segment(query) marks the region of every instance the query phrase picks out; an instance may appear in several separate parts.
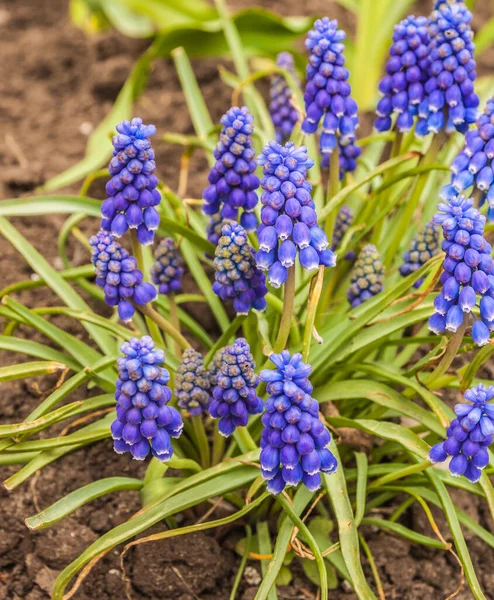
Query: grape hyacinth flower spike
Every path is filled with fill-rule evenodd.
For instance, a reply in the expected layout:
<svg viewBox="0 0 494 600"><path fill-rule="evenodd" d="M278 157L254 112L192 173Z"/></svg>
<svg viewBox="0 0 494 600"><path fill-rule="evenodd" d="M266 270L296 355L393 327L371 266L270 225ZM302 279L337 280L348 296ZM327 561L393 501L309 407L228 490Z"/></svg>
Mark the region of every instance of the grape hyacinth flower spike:
<svg viewBox="0 0 494 600"><path fill-rule="evenodd" d="M398 131L405 133L411 129L418 114L418 108L425 96L424 85L428 78L428 70L430 65L429 50L430 39L427 18L422 16L417 17L410 15L394 27L393 40L386 65L386 74L379 83L379 90L383 96L378 103L376 111L378 115L373 126L380 132L387 131L392 128L392 114L397 114L396 124Z"/></svg>
<svg viewBox="0 0 494 600"><path fill-rule="evenodd" d="M101 228L112 233L117 237L121 236L129 229L136 229L139 242L144 245L152 245L154 238L154 231L158 228L160 220L156 207L160 203L161 197L157 189L158 179L155 174L156 166L154 159L154 151L148 138L156 133L155 125L144 125L140 118L133 118L131 122L125 120L116 127L118 135L114 136L112 142L114 147L113 156L109 164L109 172L112 177L106 185L107 198L101 206Z"/></svg>
<svg viewBox="0 0 494 600"><path fill-rule="evenodd" d="M204 366L201 354L192 348L188 348L183 352L181 360L176 372L175 379L175 393L180 407L188 411L191 416L198 416L204 413L207 413L210 401L210 380L209 375Z"/></svg>
<svg viewBox="0 0 494 600"><path fill-rule="evenodd" d="M347 231L353 222L354 216L350 208L344 205L339 211L336 217L332 238L331 249L334 253L338 249ZM353 260L355 257L355 253L351 250L343 257L347 260Z"/></svg>
<svg viewBox="0 0 494 600"><path fill-rule="evenodd" d="M356 167L356 160L360 154L360 148L355 144L357 127L359 123L357 102L351 97L351 87L348 82L349 72L345 66L344 48L345 32L338 29L338 22L325 17L314 22L314 30L309 31L305 44L310 53L309 62L306 69L307 81L304 97L306 116L301 128L306 134L316 133L322 120L322 132L320 140L320 148L323 156L322 165L329 166L329 156L338 145L339 151L340 178L344 172L352 172Z"/></svg>
<svg viewBox="0 0 494 600"><path fill-rule="evenodd" d="M440 196L445 200L472 187L480 191L480 207L487 199L488 205L488 220L494 220L494 99L489 99L484 111L478 118L475 129L468 131L465 136L465 146L452 163L451 168L452 173L451 184L444 187Z"/></svg>
<svg viewBox="0 0 494 600"><path fill-rule="evenodd" d="M405 277L415 272L424 264L439 252L439 227L431 221L425 225L424 230L417 233L411 244L409 249L403 256L404 261L399 270L401 275ZM413 287L419 288L423 281L423 277L414 283Z"/></svg>
<svg viewBox="0 0 494 600"><path fill-rule="evenodd" d="M384 276L385 271L381 255L373 244L368 244L362 249L352 270L350 284L347 295L350 306L355 307L379 293L383 290Z"/></svg>
<svg viewBox="0 0 494 600"><path fill-rule="evenodd" d="M118 453L130 452L134 459L143 460L150 453L160 461L169 461L173 454L173 450L170 438L179 438L184 427L180 413L173 407L167 405L173 394L167 385L170 377L168 371L159 365L165 362L164 351L155 348L153 340L147 335L140 339L134 338L122 344L121 349L124 356L118 359L118 375L115 396L117 404L116 411L117 417L110 427L114 443L114 450Z"/></svg>
<svg viewBox="0 0 494 600"><path fill-rule="evenodd" d="M483 237L486 219L473 205L473 200L460 196L451 198L447 204L438 204L439 213L434 216L434 223L442 225L444 238L442 248L446 254L443 264L443 272L440 279L442 291L434 300L435 313L429 318L429 329L438 335L446 330L456 332L463 324L478 303L480 310L480 319L475 319L472 329L472 338L477 345L482 346L489 342L490 332L494 330L494 262L491 256L492 247Z"/></svg>
<svg viewBox="0 0 494 600"><path fill-rule="evenodd" d="M337 468L337 460L327 447L331 440L329 432L319 418L319 403L310 396L313 388L308 378L312 370L311 366L302 362L302 356L299 352L292 356L285 350L280 354L271 354L270 359L277 369L272 370L263 370L260 375L261 380L267 384L266 388L269 396L266 402L262 422L264 427L261 439L261 452L260 456L261 474L267 482L267 490L274 494L280 493L287 485L295 486L301 482L311 491L319 489L321 482L320 473L333 473Z"/></svg>
<svg viewBox="0 0 494 600"><path fill-rule="evenodd" d="M151 271L152 280L158 287L159 293L165 295L180 291L181 287L181 279L184 272L182 258L174 241L172 238L164 238L155 249L154 253L155 261L152 266Z"/></svg>
<svg viewBox="0 0 494 600"><path fill-rule="evenodd" d="M246 231L237 222L229 222L223 226L222 233L215 251L214 267L215 271L215 281L213 285L213 292L223 300L233 300L233 305L237 314L248 314L251 309L265 310L267 289L265 282L265 275L257 268L253 249L248 242Z"/></svg>
<svg viewBox="0 0 494 600"><path fill-rule="evenodd" d="M222 128L219 140L214 151L216 162L211 169L209 175L209 186L203 191L203 212L208 215L214 215L220 213L223 219L237 220L241 208L240 224L249 232L254 230L257 225L257 220L254 210L258 201L256 190L259 186L259 180L255 173L256 165L252 139L253 127L253 118L246 107L233 107L226 112L221 119Z"/></svg>
<svg viewBox="0 0 494 600"><path fill-rule="evenodd" d="M269 106L270 114L275 128L276 136L276 141L281 142L286 141L291 135L294 128L299 118L299 114L293 103L293 93L288 84L283 74L279 73L275 73L271 78L270 96L271 100ZM298 85L298 80L295 69L293 57L289 52L283 52L277 55L276 64L290 73Z"/></svg>
<svg viewBox="0 0 494 600"><path fill-rule="evenodd" d="M96 278L96 284L103 289L105 296L105 302L110 306L117 306L119 317L122 321L131 321L135 311L132 302L138 305L144 305L156 299L156 289L152 284L143 282L143 274L137 267L137 260L129 254L127 250L120 245L113 234L101 230L96 235L91 237L89 241L92 248L92 254L91 261L95 268Z"/></svg>
<svg viewBox="0 0 494 600"><path fill-rule="evenodd" d="M433 11L429 18L429 30L430 38L429 51L430 63L427 81L424 86L425 96L419 105L419 118L416 128L416 135L425 135L431 132L436 133L444 129L448 132L458 131L464 134L476 119L479 99L474 90L474 82L477 76L474 54L473 34L470 24L472 15L466 6L464 0L437 0Z"/></svg>
<svg viewBox="0 0 494 600"><path fill-rule="evenodd" d="M262 413L264 407L261 399L257 396L256 389L259 384L260 378L255 372L255 363L248 344L244 338L238 338L232 345L224 349L221 356L221 366L216 376L216 384L212 392L213 399L209 408L210 416L219 419L218 430L221 434L227 437L231 435L237 427L243 427L247 425L249 416Z"/></svg>
<svg viewBox="0 0 494 600"><path fill-rule="evenodd" d="M314 202L311 196L312 185L307 179L307 173L314 163L308 156L305 146L296 148L293 142L288 142L283 146L273 141L264 147L263 152L258 158L258 163L264 167L264 175L261 181L263 192L261 196L261 223L257 231L259 242L259 250L256 255L257 265L261 270L267 270L269 283L274 287L279 287L284 284L288 276L288 269L294 265L297 255L302 267L309 271L316 269L321 265L328 266L336 266L336 257L328 247L328 240L326 234L318 225Z"/></svg>
<svg viewBox="0 0 494 600"><path fill-rule="evenodd" d="M494 398L494 386L485 387L482 383L464 392L464 396L468 403L458 403L454 409L456 415L447 430L447 440L432 447L429 453L429 460L433 463L445 462L450 456L449 470L452 475L458 477L463 476L473 483L478 482L482 474L482 470L489 464L488 446L492 443L494 431L494 405L487 403Z"/></svg>

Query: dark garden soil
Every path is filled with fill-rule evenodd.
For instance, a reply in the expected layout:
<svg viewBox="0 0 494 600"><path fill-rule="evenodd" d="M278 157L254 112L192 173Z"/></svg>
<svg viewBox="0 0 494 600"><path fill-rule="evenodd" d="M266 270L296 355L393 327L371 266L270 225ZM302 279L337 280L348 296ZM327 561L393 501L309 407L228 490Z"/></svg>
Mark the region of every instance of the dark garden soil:
<svg viewBox="0 0 494 600"><path fill-rule="evenodd" d="M146 42L126 39L111 31L89 39L74 28L67 17L67 0L0 0L0 33L2 57L0 68L0 197L9 198L32 194L36 187L82 158L88 134L109 110L136 57L146 48ZM0 600L47 600L55 575L101 534L126 520L141 507L137 492L125 492L95 501L75 512L71 517L45 531L33 533L27 530L23 520L76 488L101 478L115 475L144 476L144 465L113 453L108 440L64 457L12 492L0 488ZM232 548L243 530L231 528L140 546L126 557L129 599L223 600L229 597L239 560ZM387 598L405 600L444 598L455 590L461 577L453 555L426 549L365 527L363 531L375 558ZM135 113L156 124L159 131L193 132L172 63L162 60L154 64L148 89L136 106ZM54 376L1 385L0 392L0 421L17 422L23 419L57 383ZM126 599L125 580L119 564L120 547L99 562L73 597L78 600ZM57 233L64 220L63 216L11 220L56 268L62 268L56 250ZM229 107L229 92L218 78L216 60L200 60L193 64L214 121ZM328 0L315 0L301 4L296 0L262 0L259 5L287 14L299 14L301 6L315 14L337 15L346 27L353 27L352 18ZM6 241L0 240L0 287L32 277L32 271ZM493 550L465 532L479 577L489 598L494 598ZM175 147L156 143L159 176L175 189L180 155ZM292 585L279 588L279 599L316 599L316 591L296 565ZM486 507L476 497L458 492L453 499L473 518L492 530ZM198 198L206 178L206 160L196 157L190 170L188 194ZM20 293L15 297L28 306L57 306L61 301L43 289ZM238 596L244 600L254 599L258 583L259 562L250 562ZM420 509L407 512L403 522L413 529L433 535ZM55 318L56 325L82 338L86 333L72 320ZM74 245L70 247L74 264L84 264L88 258L83 248ZM344 585L330 593L331 600L356 597ZM13 355L3 352L0 357L2 366L14 362ZM70 400L94 395L95 391L79 390ZM214 331L211 317L203 314L200 318L205 327ZM465 586L456 598L466 600L472 597ZM91 188L91 196L102 197L102 185ZM0 475L3 480L15 471L11 468L1 468ZM442 532L448 529L439 512L436 519ZM250 5L251 1L235 0L230 3L235 7ZM88 234L96 229L95 222L86 225ZM21 327L18 333L33 336ZM193 522L197 515L184 516Z"/></svg>

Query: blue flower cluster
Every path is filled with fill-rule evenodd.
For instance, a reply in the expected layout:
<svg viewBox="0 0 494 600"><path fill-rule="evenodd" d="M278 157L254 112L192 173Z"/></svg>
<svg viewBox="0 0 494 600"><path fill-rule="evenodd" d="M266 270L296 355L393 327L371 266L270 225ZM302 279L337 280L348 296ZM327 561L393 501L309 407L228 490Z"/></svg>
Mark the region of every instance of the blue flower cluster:
<svg viewBox="0 0 494 600"><path fill-rule="evenodd" d="M447 430L447 440L432 447L429 453L429 460L433 463L444 462L450 456L449 470L453 476L464 476L473 483L479 481L483 470L489 464L488 446L493 442L494 426L494 405L487 403L494 398L494 386L484 387L483 383L464 392L464 397L470 404L459 403L454 407L456 417L451 423Z"/></svg>
<svg viewBox="0 0 494 600"><path fill-rule="evenodd" d="M267 489L274 494L278 494L288 485L296 486L301 480L309 490L314 491L321 487L321 473L333 473L337 467L337 460L327 447L330 441L330 433L319 418L319 403L310 396L313 388L308 378L312 370L311 366L302 362L302 356L299 352L292 356L286 349L280 354L271 354L270 359L277 369L272 370L263 370L260 375L261 380L267 383L266 387L269 397L266 402L262 422L264 427L261 439L261 449L260 459L262 476L267 482Z"/></svg>
<svg viewBox="0 0 494 600"><path fill-rule="evenodd" d="M260 380L255 371L255 363L248 344L244 338L238 338L232 345L224 349L221 355L221 366L216 376L216 381L212 393L213 399L209 408L210 416L219 419L218 430L223 436L230 436L237 427L245 427L248 422L249 415L259 414L263 412L263 401L257 396L256 389Z"/></svg>
<svg viewBox="0 0 494 600"><path fill-rule="evenodd" d="M154 283L158 285L159 293L166 295L172 292L178 292L181 288L181 279L184 272L182 258L173 239L171 238L164 238L155 249L154 253L155 261L152 266L151 271L151 276Z"/></svg>
<svg viewBox="0 0 494 600"><path fill-rule="evenodd" d="M348 206L342 206L337 215L334 226L332 238L331 249L332 251L336 251L339 247L348 229L353 222L354 216L351 210ZM355 253L351 250L343 257L347 260L353 260L355 257Z"/></svg>
<svg viewBox="0 0 494 600"><path fill-rule="evenodd" d="M290 137L300 115L292 102L293 94L283 74L279 73L275 73L271 78L269 111L275 128L277 142L282 142L286 140ZM277 55L276 65L288 71L297 81L293 57L289 52L283 52Z"/></svg>
<svg viewBox="0 0 494 600"><path fill-rule="evenodd" d="M354 171L356 164L356 159L360 153L359 147L354 144L356 137L356 129L359 124L357 103L351 96L351 87L348 81L349 73L345 66L344 47L345 32L338 29L338 22L325 17L316 21L306 40L306 47L310 52L309 63L306 70L307 80L304 97L306 112L306 116L301 129L308 134L315 133L321 121L323 130L320 140L320 147L323 158L323 165L329 165L329 156L338 144L340 157L340 171Z"/></svg>
<svg viewBox="0 0 494 600"><path fill-rule="evenodd" d="M143 274L137 267L137 260L129 254L127 250L120 245L113 234L100 230L96 235L90 238L89 242L92 248L92 254L91 261L95 268L96 278L96 284L104 289L105 301L109 306L117 306L119 316L122 321L131 321L135 311L132 301L138 305L144 305L156 299L156 289L152 284L143 282Z"/></svg>
<svg viewBox="0 0 494 600"><path fill-rule="evenodd" d="M477 304L477 296L480 296L480 319L476 319L472 328L472 338L479 347L489 342L490 332L494 330L494 262L491 256L492 247L483 237L486 219L473 205L473 200L460 196L451 198L447 204L439 204L438 208L441 212L434 217L434 223L442 225L444 239L442 248L446 254L443 264L444 271L441 276L442 291L434 300L435 313L429 318L429 329L435 333L441 333L447 330L455 333Z"/></svg>
<svg viewBox="0 0 494 600"><path fill-rule="evenodd" d="M404 253L403 258L404 262L399 269L401 275L405 277L415 272L424 264L439 252L439 227L431 221L425 225L423 230L417 233L412 242L408 251ZM423 281L423 277L414 283L414 288L419 288Z"/></svg>
<svg viewBox="0 0 494 600"><path fill-rule="evenodd" d="M390 130L392 126L392 114L397 113L397 127L400 132L406 132L410 130L418 113L418 107L425 96L424 85L428 78L429 58L429 48L430 41L427 18L422 16L417 17L410 15L394 27L393 39L386 67L386 74L380 81L379 90L383 96L378 103L376 112L378 116L374 124L375 128L380 132Z"/></svg>
<svg viewBox="0 0 494 600"><path fill-rule="evenodd" d="M210 395L210 380L208 372L204 366L201 354L192 348L187 348L182 355L181 361L176 371L175 378L175 393L179 406L188 411L190 415L196 416L207 413L211 398Z"/></svg>
<svg viewBox="0 0 494 600"><path fill-rule="evenodd" d="M425 135L431 132L437 133L444 128L448 131L457 130L464 134L476 119L479 99L474 90L474 81L476 77L476 66L474 55L473 33L470 24L472 15L462 0L438 0L429 19L429 33L431 38L429 48L430 65L427 80L424 87L426 95L419 105L419 118L416 128L417 135Z"/></svg>
<svg viewBox="0 0 494 600"><path fill-rule="evenodd" d="M382 261L382 257L374 245L368 243L361 251L353 268L351 275L350 286L347 293L348 300L351 306L355 307L379 293L383 290L385 269Z"/></svg>
<svg viewBox="0 0 494 600"><path fill-rule="evenodd" d="M115 397L117 403L116 412L117 417L110 427L114 443L114 448L117 453L130 452L135 459L142 460L150 453L160 461L167 461L173 456L173 450L170 438L179 438L184 426L179 412L168 404L173 394L167 385L170 376L167 370L159 365L165 362L164 351L155 348L153 340L147 335L140 339L134 338L122 344L121 349L124 356L118 359L118 374Z"/></svg>
<svg viewBox="0 0 494 600"><path fill-rule="evenodd" d="M129 229L137 229L137 235L141 244L146 245L152 244L154 239L154 231L158 228L160 220L156 207L160 203L161 197L157 189L158 179L155 174L156 166L154 159L154 151L148 138L156 133L155 125L143 125L142 119L133 117L132 121L124 121L116 126L118 133L112 141L114 147L113 156L109 164L109 171L112 177L106 186L107 198L101 206L101 228L106 231L110 231L119 238Z"/></svg>
<svg viewBox="0 0 494 600"><path fill-rule="evenodd" d="M207 239L215 246L217 245L220 238L222 234L222 228L226 221L218 212L217 214L211 215L208 221L206 228Z"/></svg>
<svg viewBox="0 0 494 600"><path fill-rule="evenodd" d="M265 282L265 276L256 266L254 250L249 244L245 230L237 222L226 222L222 229L222 235L219 240L215 252L214 266L215 270L215 281L213 285L213 292L223 300L233 300L234 309L239 314L247 314L252 308L263 311L266 307L266 300L267 288Z"/></svg>
<svg viewBox="0 0 494 600"><path fill-rule="evenodd" d="M259 180L255 173L256 167L255 152L252 146L253 118L246 107L232 107L221 118L222 129L219 140L214 151L216 161L209 174L209 185L203 192L204 203L203 210L206 215L213 215L219 213L226 219L238 220L239 208L243 210L240 219L241 225L248 231L253 231L257 225L257 219L254 210L258 201L256 190L259 186Z"/></svg>
<svg viewBox="0 0 494 600"><path fill-rule="evenodd" d="M494 220L494 99L490 99L487 103L485 110L479 117L477 121L477 128L468 131L465 136L465 145L463 149L451 164L452 177L451 184L444 187L441 196L446 200L451 196L464 191L473 186L477 188L482 194L480 201L481 207L486 200L489 206L488 213L488 220Z"/></svg>
<svg viewBox="0 0 494 600"><path fill-rule="evenodd" d="M261 181L263 192L261 196L261 224L258 228L259 250L256 255L257 265L261 270L268 270L268 281L274 287L280 287L287 279L288 269L294 265L298 253L300 264L304 269L311 270L317 269L319 265L334 266L336 262L334 254L328 247L328 239L323 230L318 226L315 205L311 196L312 185L307 179L307 171L314 163L308 156L305 146L296 149L292 141L283 146L273 141L264 147L263 152L258 158L258 163L264 167L264 175Z"/></svg>

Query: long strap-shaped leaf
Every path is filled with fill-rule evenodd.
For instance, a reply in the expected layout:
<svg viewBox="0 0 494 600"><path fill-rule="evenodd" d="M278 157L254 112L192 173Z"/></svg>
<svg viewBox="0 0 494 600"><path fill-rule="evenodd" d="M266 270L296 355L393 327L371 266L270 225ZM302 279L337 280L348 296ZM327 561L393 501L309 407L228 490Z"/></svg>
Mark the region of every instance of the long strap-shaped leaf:
<svg viewBox="0 0 494 600"><path fill-rule="evenodd" d="M359 541L357 528L347 489L344 472L336 445L332 439L330 447L339 464L338 469L335 473L323 476L324 483L331 501L338 525L340 545L344 560L352 581L355 592L360 600L377 600L367 582L362 567L359 551Z"/></svg>
<svg viewBox="0 0 494 600"><path fill-rule="evenodd" d="M68 494L47 508L33 516L26 519L26 525L31 529L41 529L49 526L61 520L73 512L78 508L91 501L104 495L118 491L129 490L140 490L143 485L143 481L138 479L127 477L111 477L98 480L80 488Z"/></svg>
<svg viewBox="0 0 494 600"><path fill-rule="evenodd" d="M31 267L39 276L43 278L56 295L71 308L90 311L89 307L79 294L62 278L56 270L52 268L46 260L17 230L10 222L3 217L0 217L0 231L4 236L25 259ZM101 328L88 323L85 326L92 337L105 354L109 354L113 352L114 347L111 339L109 335L101 330Z"/></svg>

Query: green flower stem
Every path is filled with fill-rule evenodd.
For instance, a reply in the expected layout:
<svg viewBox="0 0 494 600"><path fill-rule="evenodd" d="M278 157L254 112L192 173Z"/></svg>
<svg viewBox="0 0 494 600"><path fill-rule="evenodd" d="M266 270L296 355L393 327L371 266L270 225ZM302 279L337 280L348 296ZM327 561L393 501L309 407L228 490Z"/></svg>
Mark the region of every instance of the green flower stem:
<svg viewBox="0 0 494 600"><path fill-rule="evenodd" d="M224 454L225 442L225 437L219 433L218 423L216 420L214 427L212 457L211 461L213 466L221 462Z"/></svg>
<svg viewBox="0 0 494 600"><path fill-rule="evenodd" d="M278 336L275 344L274 345L274 352L277 353L281 352L285 347L289 337L292 318L294 310L295 290L295 269L293 266L288 269L288 277L285 283L284 292L284 298L283 311L280 322Z"/></svg>
<svg viewBox="0 0 494 600"><path fill-rule="evenodd" d="M210 464L210 450L202 416L191 416L191 421L194 433L196 446L198 449L200 457L200 464L205 469L209 468Z"/></svg>
<svg viewBox="0 0 494 600"><path fill-rule="evenodd" d="M168 464L160 461L154 457L150 461L147 467L145 476L144 481L144 486L145 486L154 480L163 477L166 472L168 468Z"/></svg>
<svg viewBox="0 0 494 600"><path fill-rule="evenodd" d="M249 555L251 545L252 537L252 531L250 526L246 525L245 529L246 533L246 541L245 546L240 565L239 565L232 590L230 596L230 600L235 600L239 586L241 582L244 571Z"/></svg>
<svg viewBox="0 0 494 600"><path fill-rule="evenodd" d="M258 446L253 439L247 427L238 427L234 433L234 438L243 453L258 449Z"/></svg>
<svg viewBox="0 0 494 600"><path fill-rule="evenodd" d="M451 365L461 345L467 326L467 319L464 319L463 323L460 327L449 340L446 349L446 351L441 360L433 372L428 375L424 380L424 385L431 389L436 389L438 382L446 372Z"/></svg>
<svg viewBox="0 0 494 600"><path fill-rule="evenodd" d="M137 229L131 229L130 232L132 252L138 263L138 267L144 275L146 272L144 266L144 260L142 251L142 247L137 237ZM144 313L146 322L150 335L157 344L164 345L160 330L156 321L154 320L141 309L145 307L139 307L142 313Z"/></svg>
<svg viewBox="0 0 494 600"><path fill-rule="evenodd" d="M172 292L168 295L169 305L170 321L173 328L180 334L180 325L178 315L178 311L174 293ZM175 353L178 358L181 353L181 347L177 340L175 340Z"/></svg>
<svg viewBox="0 0 494 600"><path fill-rule="evenodd" d="M148 305L136 305L136 307L146 318L146 322L151 321L163 331L171 336L176 341L180 348L185 349L191 347L189 343L183 335L178 331L164 318L154 309ZM163 346L163 341L159 343Z"/></svg>
<svg viewBox="0 0 494 600"><path fill-rule="evenodd" d="M328 183L326 203L329 203L332 198L334 198L339 191L340 187L339 172L340 172L339 165L339 149L337 144L336 146L330 155L329 168L329 179ZM325 231L329 241L331 243L337 210L333 210L327 216L325 224Z"/></svg>

